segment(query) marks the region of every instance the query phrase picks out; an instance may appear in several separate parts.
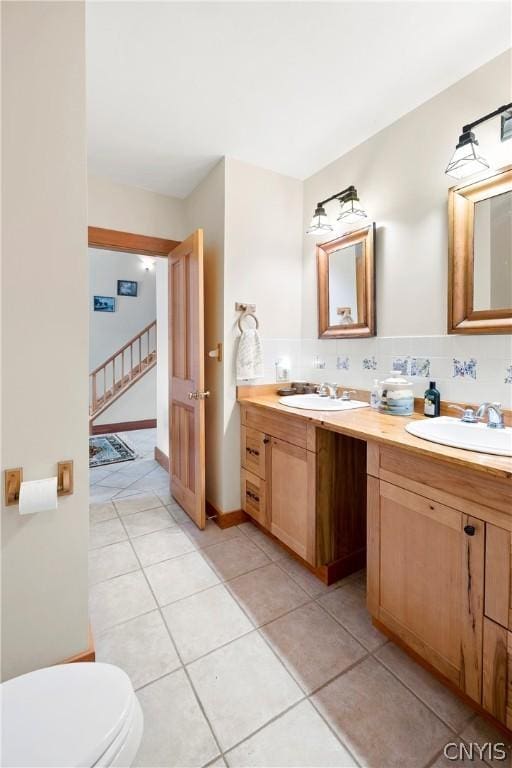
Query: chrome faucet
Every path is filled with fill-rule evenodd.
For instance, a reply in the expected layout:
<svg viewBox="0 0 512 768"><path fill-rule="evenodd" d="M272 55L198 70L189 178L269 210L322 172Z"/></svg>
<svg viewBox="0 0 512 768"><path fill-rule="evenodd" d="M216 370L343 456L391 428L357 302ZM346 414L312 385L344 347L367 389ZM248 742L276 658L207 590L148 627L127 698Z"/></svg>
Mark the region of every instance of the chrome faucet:
<svg viewBox="0 0 512 768"><path fill-rule="evenodd" d="M501 409L501 403L484 402L478 409L476 414L477 418L482 418L487 413L488 418L487 427L494 429L505 429L504 415Z"/></svg>
<svg viewBox="0 0 512 768"><path fill-rule="evenodd" d="M352 393L356 393L356 390L352 389L350 390L343 390L342 394L340 399L344 401L350 401L351 399L351 395Z"/></svg>
<svg viewBox="0 0 512 768"><path fill-rule="evenodd" d="M332 383L324 382L319 386L318 394L322 397L330 397L331 399L335 399L337 394L337 383Z"/></svg>

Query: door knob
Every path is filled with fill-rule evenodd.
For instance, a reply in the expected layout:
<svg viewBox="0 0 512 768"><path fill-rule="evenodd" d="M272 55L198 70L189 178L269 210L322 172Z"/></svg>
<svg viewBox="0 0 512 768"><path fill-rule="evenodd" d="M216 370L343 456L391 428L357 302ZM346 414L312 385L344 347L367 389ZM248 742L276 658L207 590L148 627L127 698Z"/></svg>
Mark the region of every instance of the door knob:
<svg viewBox="0 0 512 768"><path fill-rule="evenodd" d="M188 399L193 400L193 399L198 400L203 400L209 397L210 395L210 391L206 390L206 391L199 392L201 391L189 392L188 395Z"/></svg>

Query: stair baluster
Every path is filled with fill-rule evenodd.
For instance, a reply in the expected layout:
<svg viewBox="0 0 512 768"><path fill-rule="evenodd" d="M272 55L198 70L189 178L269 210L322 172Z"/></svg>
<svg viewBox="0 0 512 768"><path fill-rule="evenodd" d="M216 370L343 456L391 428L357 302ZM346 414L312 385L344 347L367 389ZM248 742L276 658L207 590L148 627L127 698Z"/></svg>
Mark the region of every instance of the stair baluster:
<svg viewBox="0 0 512 768"><path fill-rule="evenodd" d="M156 319L143 329L103 363L92 371L90 375L90 396L89 419L91 423L96 418L138 380L156 365L157 356L156 351ZM98 374L103 374L103 393L98 395L98 385L97 378ZM125 355L129 349L129 372L125 368ZM134 345L138 345L138 361L134 362ZM110 378L112 382L111 388L107 388L107 382ZM111 374L107 370L110 365L112 369ZM117 375L120 370L120 377ZM152 341L152 332L154 332Z"/></svg>

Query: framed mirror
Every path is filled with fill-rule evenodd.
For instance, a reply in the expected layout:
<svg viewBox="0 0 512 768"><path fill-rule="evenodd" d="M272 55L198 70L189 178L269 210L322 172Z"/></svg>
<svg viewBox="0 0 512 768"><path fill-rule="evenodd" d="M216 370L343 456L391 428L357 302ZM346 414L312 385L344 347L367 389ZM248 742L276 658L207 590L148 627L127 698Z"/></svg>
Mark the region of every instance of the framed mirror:
<svg viewBox="0 0 512 768"><path fill-rule="evenodd" d="M485 334L512 333L512 165L482 180L452 188L449 192L449 270L448 333Z"/></svg>
<svg viewBox="0 0 512 768"><path fill-rule="evenodd" d="M317 246L318 306L319 330L319 338L354 338L374 336L376 332L375 311L375 255L374 250L375 224L349 233L339 238Z"/></svg>

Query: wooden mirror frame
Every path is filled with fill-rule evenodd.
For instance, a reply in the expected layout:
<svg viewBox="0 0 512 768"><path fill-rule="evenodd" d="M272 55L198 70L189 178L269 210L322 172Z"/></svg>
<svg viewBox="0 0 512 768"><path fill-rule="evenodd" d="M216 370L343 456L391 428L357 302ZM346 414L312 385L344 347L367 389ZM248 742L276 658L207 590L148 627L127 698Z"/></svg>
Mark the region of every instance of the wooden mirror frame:
<svg viewBox="0 0 512 768"><path fill-rule="evenodd" d="M329 339L370 337L376 335L375 284L375 223L366 227L353 231L331 241L317 245L317 270L319 338ZM359 318L359 307L362 308L362 322L346 325L329 325L329 255L337 250L362 243L362 256L360 262L357 266L357 276L361 276L363 280L357 280L357 292L358 314Z"/></svg>
<svg viewBox="0 0 512 768"><path fill-rule="evenodd" d="M512 190L512 166L508 166L487 177L471 183L454 187L449 190L448 205L449 237L448 308L448 334L491 334L512 333L512 308L477 310L473 308L474 296L473 276L474 272L474 249L473 244L475 203Z"/></svg>

